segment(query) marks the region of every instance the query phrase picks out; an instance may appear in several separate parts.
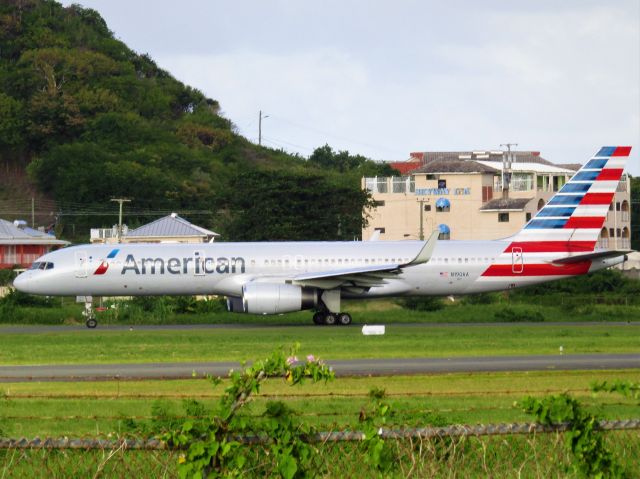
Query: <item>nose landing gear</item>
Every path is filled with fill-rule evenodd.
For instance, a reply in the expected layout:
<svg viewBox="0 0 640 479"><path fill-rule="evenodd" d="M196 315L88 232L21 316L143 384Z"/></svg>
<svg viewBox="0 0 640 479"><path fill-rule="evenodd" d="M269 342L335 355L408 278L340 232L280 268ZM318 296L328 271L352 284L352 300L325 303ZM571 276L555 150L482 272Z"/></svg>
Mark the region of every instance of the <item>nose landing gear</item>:
<svg viewBox="0 0 640 479"><path fill-rule="evenodd" d="M85 297L78 297L78 302L83 301L84 303L84 310L82 314L86 319L85 323L87 328L93 329L97 327L97 321L95 316L95 312L92 305L92 296L87 296Z"/></svg>

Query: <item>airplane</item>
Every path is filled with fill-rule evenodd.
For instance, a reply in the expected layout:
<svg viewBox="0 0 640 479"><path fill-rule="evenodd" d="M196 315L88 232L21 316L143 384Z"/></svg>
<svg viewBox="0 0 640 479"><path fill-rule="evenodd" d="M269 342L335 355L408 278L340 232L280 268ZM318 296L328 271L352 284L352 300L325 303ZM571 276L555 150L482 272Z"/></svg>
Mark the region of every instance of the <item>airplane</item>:
<svg viewBox="0 0 640 479"><path fill-rule="evenodd" d="M497 240L439 241L437 230L425 241L305 242L276 242L242 243L78 245L51 252L39 258L13 281L15 288L22 292L40 295L85 296L86 325L93 329L97 324L91 305L92 296L185 295L225 295L229 312L258 314L275 314L314 309L313 323L327 325L352 323L351 314L341 311L341 298L359 299L404 296L438 296L463 295L510 289L590 273L623 262L630 251L597 249L597 240L632 147L602 147L520 231L511 237Z"/></svg>

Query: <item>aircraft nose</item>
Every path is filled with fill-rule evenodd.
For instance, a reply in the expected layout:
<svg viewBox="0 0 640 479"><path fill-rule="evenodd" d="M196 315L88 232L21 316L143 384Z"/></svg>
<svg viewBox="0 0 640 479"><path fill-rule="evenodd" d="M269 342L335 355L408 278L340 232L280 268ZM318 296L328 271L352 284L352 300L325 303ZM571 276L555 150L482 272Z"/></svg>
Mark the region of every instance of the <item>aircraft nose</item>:
<svg viewBox="0 0 640 479"><path fill-rule="evenodd" d="M25 293L30 293L29 285L30 281L29 280L30 275L27 271L19 275L15 278L13 282L13 286L19 291Z"/></svg>

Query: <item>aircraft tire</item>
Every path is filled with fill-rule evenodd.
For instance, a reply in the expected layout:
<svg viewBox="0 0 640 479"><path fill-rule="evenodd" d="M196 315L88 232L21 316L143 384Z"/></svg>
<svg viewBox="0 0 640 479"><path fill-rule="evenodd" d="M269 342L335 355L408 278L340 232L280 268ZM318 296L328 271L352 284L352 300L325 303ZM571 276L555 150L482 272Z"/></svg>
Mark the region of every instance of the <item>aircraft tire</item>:
<svg viewBox="0 0 640 479"><path fill-rule="evenodd" d="M326 313L324 316L324 324L329 325L335 325L337 321L337 318L335 314L331 313Z"/></svg>
<svg viewBox="0 0 640 479"><path fill-rule="evenodd" d="M87 328L93 329L97 327L97 320L90 318L91 319L87 319L86 324Z"/></svg>
<svg viewBox="0 0 640 479"><path fill-rule="evenodd" d="M340 313L337 318L337 321L339 325L341 325L345 326L351 324L352 320L352 318L350 314L346 313Z"/></svg>
<svg viewBox="0 0 640 479"><path fill-rule="evenodd" d="M313 320L314 324L318 325L322 325L325 324L324 321L324 313L320 312L316 312L313 316Z"/></svg>

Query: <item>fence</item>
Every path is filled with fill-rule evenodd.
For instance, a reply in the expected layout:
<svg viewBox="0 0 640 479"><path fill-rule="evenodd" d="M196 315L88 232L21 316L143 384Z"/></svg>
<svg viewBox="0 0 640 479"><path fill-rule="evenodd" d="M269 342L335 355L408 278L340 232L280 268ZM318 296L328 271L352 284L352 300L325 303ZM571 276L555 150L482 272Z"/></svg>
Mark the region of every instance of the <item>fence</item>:
<svg viewBox="0 0 640 479"><path fill-rule="evenodd" d="M501 424L503 425L434 427L403 429L381 429L378 434L385 440L383 453L392 458L392 467L383 474L387 477L572 477L570 454L565 446L564 426L548 427L537 424ZM0 439L0 477L101 477L177 477L177 465L183 452L167 448L160 440L95 438L75 439L22 440ZM360 431L326 431L311 438L316 454L312 466L317 477L380 477L372 464ZM614 454L618 463L630 477L640 477L640 420L604 421L600 423L607 445ZM247 459L244 473L248 477L268 477L276 474L276 465L267 453L264 442L269 439L256 435L239 438L244 444Z"/></svg>

